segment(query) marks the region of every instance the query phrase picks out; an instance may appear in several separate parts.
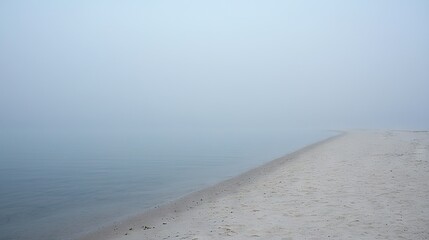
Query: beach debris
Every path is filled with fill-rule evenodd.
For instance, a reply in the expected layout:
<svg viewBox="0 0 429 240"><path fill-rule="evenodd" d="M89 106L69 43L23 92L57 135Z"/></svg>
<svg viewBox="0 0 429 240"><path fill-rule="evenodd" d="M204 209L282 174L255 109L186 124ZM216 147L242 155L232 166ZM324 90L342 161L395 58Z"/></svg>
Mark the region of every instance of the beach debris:
<svg viewBox="0 0 429 240"><path fill-rule="evenodd" d="M168 223L164 222L163 221L163 225L166 225Z"/></svg>
<svg viewBox="0 0 429 240"><path fill-rule="evenodd" d="M142 229L145 230L152 229L152 227L148 226L142 226Z"/></svg>
<svg viewBox="0 0 429 240"><path fill-rule="evenodd" d="M134 229L132 227L128 229L131 231Z"/></svg>

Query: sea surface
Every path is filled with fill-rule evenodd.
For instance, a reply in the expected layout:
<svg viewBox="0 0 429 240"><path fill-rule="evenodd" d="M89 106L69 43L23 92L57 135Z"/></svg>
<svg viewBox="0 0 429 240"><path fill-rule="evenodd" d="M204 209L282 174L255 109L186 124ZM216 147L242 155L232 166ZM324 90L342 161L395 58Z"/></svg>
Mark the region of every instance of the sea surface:
<svg viewBox="0 0 429 240"><path fill-rule="evenodd" d="M46 240L71 239L122 218L140 213L149 208L175 199L193 191L206 187L244 172L310 144L336 134L336 132L307 130L219 130L214 129L194 131L177 130L125 131L81 131L25 130L3 131L0 137L0 239L5 240L19 239Z"/></svg>

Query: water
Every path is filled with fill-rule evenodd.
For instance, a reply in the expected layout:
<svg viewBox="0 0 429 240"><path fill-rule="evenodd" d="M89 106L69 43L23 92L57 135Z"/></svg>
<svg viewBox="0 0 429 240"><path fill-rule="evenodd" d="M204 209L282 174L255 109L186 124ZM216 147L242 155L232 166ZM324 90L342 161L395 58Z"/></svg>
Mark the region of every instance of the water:
<svg viewBox="0 0 429 240"><path fill-rule="evenodd" d="M85 232L93 230L102 225L110 223L120 218L139 213L144 210L231 177L311 143L332 135L335 133L319 131L254 130L240 131L175 131L118 132L40 131L27 131L3 131L0 140L0 239L30 239L37 240L72 239Z"/></svg>

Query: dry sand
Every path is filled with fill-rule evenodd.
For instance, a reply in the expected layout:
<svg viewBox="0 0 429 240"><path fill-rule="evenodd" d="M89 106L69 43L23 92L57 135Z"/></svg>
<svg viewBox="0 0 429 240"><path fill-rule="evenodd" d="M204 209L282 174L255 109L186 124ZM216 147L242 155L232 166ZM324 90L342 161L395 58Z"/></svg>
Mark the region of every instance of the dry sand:
<svg viewBox="0 0 429 240"><path fill-rule="evenodd" d="M129 240L158 239L346 239L429 239L429 132L389 131L379 132L355 131L327 140L271 162L261 167L207 189L194 193L176 201L133 218L103 229L84 238L94 240L106 239Z"/></svg>

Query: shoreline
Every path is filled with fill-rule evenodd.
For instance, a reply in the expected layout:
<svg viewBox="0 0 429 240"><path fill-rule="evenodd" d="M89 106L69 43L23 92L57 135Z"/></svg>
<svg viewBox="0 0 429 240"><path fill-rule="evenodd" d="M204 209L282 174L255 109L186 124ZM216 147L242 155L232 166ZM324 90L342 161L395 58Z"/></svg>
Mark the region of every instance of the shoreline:
<svg viewBox="0 0 429 240"><path fill-rule="evenodd" d="M98 230L78 239L85 240L99 240L104 239L119 240L162 239L215 239L232 237L236 239L258 238L263 239L375 239L394 239L398 238L419 239L429 238L429 232L426 228L429 224L429 160L429 133L410 131L349 131L309 145L299 150L212 186L186 195L176 200Z"/></svg>
<svg viewBox="0 0 429 240"><path fill-rule="evenodd" d="M292 160L298 155L318 146L329 142L348 134L344 131L330 130L330 131L339 133L338 134L310 144L283 156L272 160L260 166L251 169L225 180L219 182L205 188L191 192L171 201L153 207L133 216L125 217L118 221L101 227L97 230L86 233L76 238L76 240L98 240L115 237L123 233L124 234L129 231L130 228L136 229L140 228L138 223L144 222L148 225L153 224L154 219L167 218L170 213L179 213L193 208L197 206L207 198L216 198L226 194L230 194L237 187L253 183L249 180L254 180L262 175L270 172L275 167L283 164L287 161Z"/></svg>

